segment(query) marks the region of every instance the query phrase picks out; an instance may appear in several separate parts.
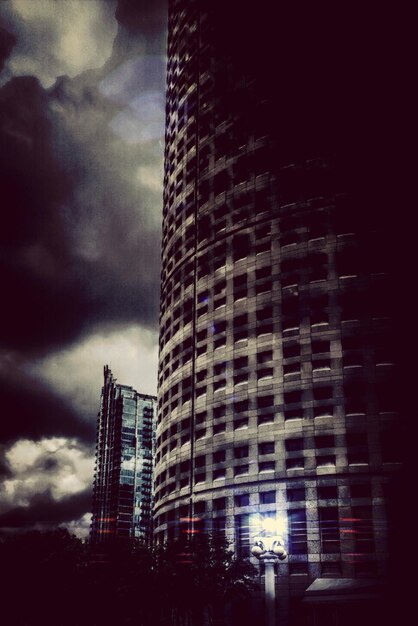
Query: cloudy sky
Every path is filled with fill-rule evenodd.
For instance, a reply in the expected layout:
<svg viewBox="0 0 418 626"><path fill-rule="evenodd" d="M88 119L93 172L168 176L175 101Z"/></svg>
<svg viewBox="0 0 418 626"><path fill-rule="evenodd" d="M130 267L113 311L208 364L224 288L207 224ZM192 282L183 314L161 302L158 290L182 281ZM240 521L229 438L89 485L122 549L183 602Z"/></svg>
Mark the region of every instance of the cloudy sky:
<svg viewBox="0 0 418 626"><path fill-rule="evenodd" d="M0 310L0 379L1 393L0 450L0 532L65 525L81 535L89 528L96 422L104 364L109 364L118 381L146 393L156 394L160 235L161 230L166 22L166 0L1 0L0 5L0 173L1 203L0 254L3 298Z"/></svg>

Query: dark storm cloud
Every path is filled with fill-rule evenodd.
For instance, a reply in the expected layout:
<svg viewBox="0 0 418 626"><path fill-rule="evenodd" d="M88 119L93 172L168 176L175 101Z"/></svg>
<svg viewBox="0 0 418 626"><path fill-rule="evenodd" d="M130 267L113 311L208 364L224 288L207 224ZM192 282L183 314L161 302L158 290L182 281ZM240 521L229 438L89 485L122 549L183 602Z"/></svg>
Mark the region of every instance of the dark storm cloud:
<svg viewBox="0 0 418 626"><path fill-rule="evenodd" d="M160 39L165 36L165 19L167 11L167 0L142 0L140 6L134 3L130 0L119 0L115 15L118 21L131 36L140 34L148 37L150 46L160 45Z"/></svg>
<svg viewBox="0 0 418 626"><path fill-rule="evenodd" d="M2 399L2 413L3 417L0 430L0 441L4 443L14 441L21 437L37 440L46 436L58 436L77 437L88 444L94 442L95 432L95 422L83 420L70 404L66 402L50 388L38 381L34 381L20 372L0 371L0 395Z"/></svg>
<svg viewBox="0 0 418 626"><path fill-rule="evenodd" d="M6 462L4 458L4 450L2 446L0 448L0 479L4 479L6 477L10 477L12 473Z"/></svg>
<svg viewBox="0 0 418 626"><path fill-rule="evenodd" d="M93 480L92 458L96 416L100 387L91 385L84 396L75 372L90 369L105 338L109 340L109 353L115 350L117 332L133 338L141 329L144 345L157 329L160 252L166 24L165 1L119 2L114 18L115 3L82 2L78 16L76 2L65 2L64 13L74 18L72 33L68 19L61 19L50 2L0 3L6 29L0 32L0 86L0 180L1 190L0 269L2 277L2 306L0 310L0 392L3 398L0 431L0 476L10 486L2 506L1 527L14 527L75 522L91 509L89 493L66 496ZM75 462L61 464L57 457L48 453L23 472L9 461L19 452L48 449L56 437L73 442ZM47 487L67 471L68 489L59 497ZM126 368L137 355L136 350L125 350ZM74 45L73 52L63 45L68 35ZM88 42L80 36L86 31Z"/></svg>
<svg viewBox="0 0 418 626"><path fill-rule="evenodd" d="M3 69L5 60L8 58L11 52L16 41L16 37L6 29L0 26L0 71Z"/></svg>
<svg viewBox="0 0 418 626"><path fill-rule="evenodd" d="M48 94L33 77L12 78L0 91L0 140L4 148L0 161L0 175L4 199L2 212L1 257L4 292L8 302L0 314L0 340L5 345L29 352L68 342L92 325L112 321L136 321L148 326L156 325L158 301L159 227L153 214L156 195L132 181L136 172L132 165L158 166L159 152L154 146L124 146L108 126L113 109L94 88L63 78Z"/></svg>
<svg viewBox="0 0 418 626"><path fill-rule="evenodd" d="M89 489L77 494L63 499L59 501L55 501L49 492L35 494L27 507L16 507L0 515L0 530L24 528L36 526L54 526L66 522L70 522L81 517L91 509L91 491Z"/></svg>

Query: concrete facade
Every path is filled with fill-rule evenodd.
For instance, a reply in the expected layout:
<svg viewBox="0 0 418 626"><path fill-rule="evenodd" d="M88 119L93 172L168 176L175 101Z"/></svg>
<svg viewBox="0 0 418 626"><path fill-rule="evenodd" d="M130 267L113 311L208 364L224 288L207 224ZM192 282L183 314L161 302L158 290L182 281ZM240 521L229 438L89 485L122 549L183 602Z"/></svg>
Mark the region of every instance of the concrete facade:
<svg viewBox="0 0 418 626"><path fill-rule="evenodd" d="M223 531L230 537L237 552L246 557L262 516L276 516L282 524L290 558L277 569L280 594L292 603L316 577L384 576L388 561L386 496L401 468L402 455L397 402L397 348L394 332L393 268L389 258L390 226L381 212L382 198L376 184L379 156L369 111L358 106L352 90L363 85L366 70L361 70L362 32L357 40L357 53L347 54L349 24L326 29L317 13L299 18L262 2L258 14L229 11L216 2L171 1L169 17L168 72L160 336L159 396L155 490L155 540L168 541L183 532Z"/></svg>

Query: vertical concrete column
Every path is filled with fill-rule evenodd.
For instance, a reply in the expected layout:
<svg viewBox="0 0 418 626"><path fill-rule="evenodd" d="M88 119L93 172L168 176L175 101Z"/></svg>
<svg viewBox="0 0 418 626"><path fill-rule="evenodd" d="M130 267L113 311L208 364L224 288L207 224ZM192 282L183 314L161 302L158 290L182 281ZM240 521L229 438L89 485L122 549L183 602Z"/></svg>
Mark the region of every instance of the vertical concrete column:
<svg viewBox="0 0 418 626"><path fill-rule="evenodd" d="M275 581L274 560L265 560L265 599L266 621L266 626L276 626L276 606Z"/></svg>

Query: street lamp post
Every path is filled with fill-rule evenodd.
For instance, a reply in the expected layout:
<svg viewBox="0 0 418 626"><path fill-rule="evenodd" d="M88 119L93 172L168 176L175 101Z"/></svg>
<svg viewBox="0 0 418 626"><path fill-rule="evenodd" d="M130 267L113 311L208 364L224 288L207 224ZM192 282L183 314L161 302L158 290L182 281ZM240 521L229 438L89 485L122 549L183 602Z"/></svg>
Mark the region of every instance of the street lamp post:
<svg viewBox="0 0 418 626"><path fill-rule="evenodd" d="M275 576L274 567L277 562L286 559L287 553L284 546L282 537L278 534L275 528L275 522L270 519L265 519L263 525L263 529L260 533L254 540L254 544L251 551L254 556L264 563L265 567L265 599L266 621L266 626L276 626L275 585Z"/></svg>

